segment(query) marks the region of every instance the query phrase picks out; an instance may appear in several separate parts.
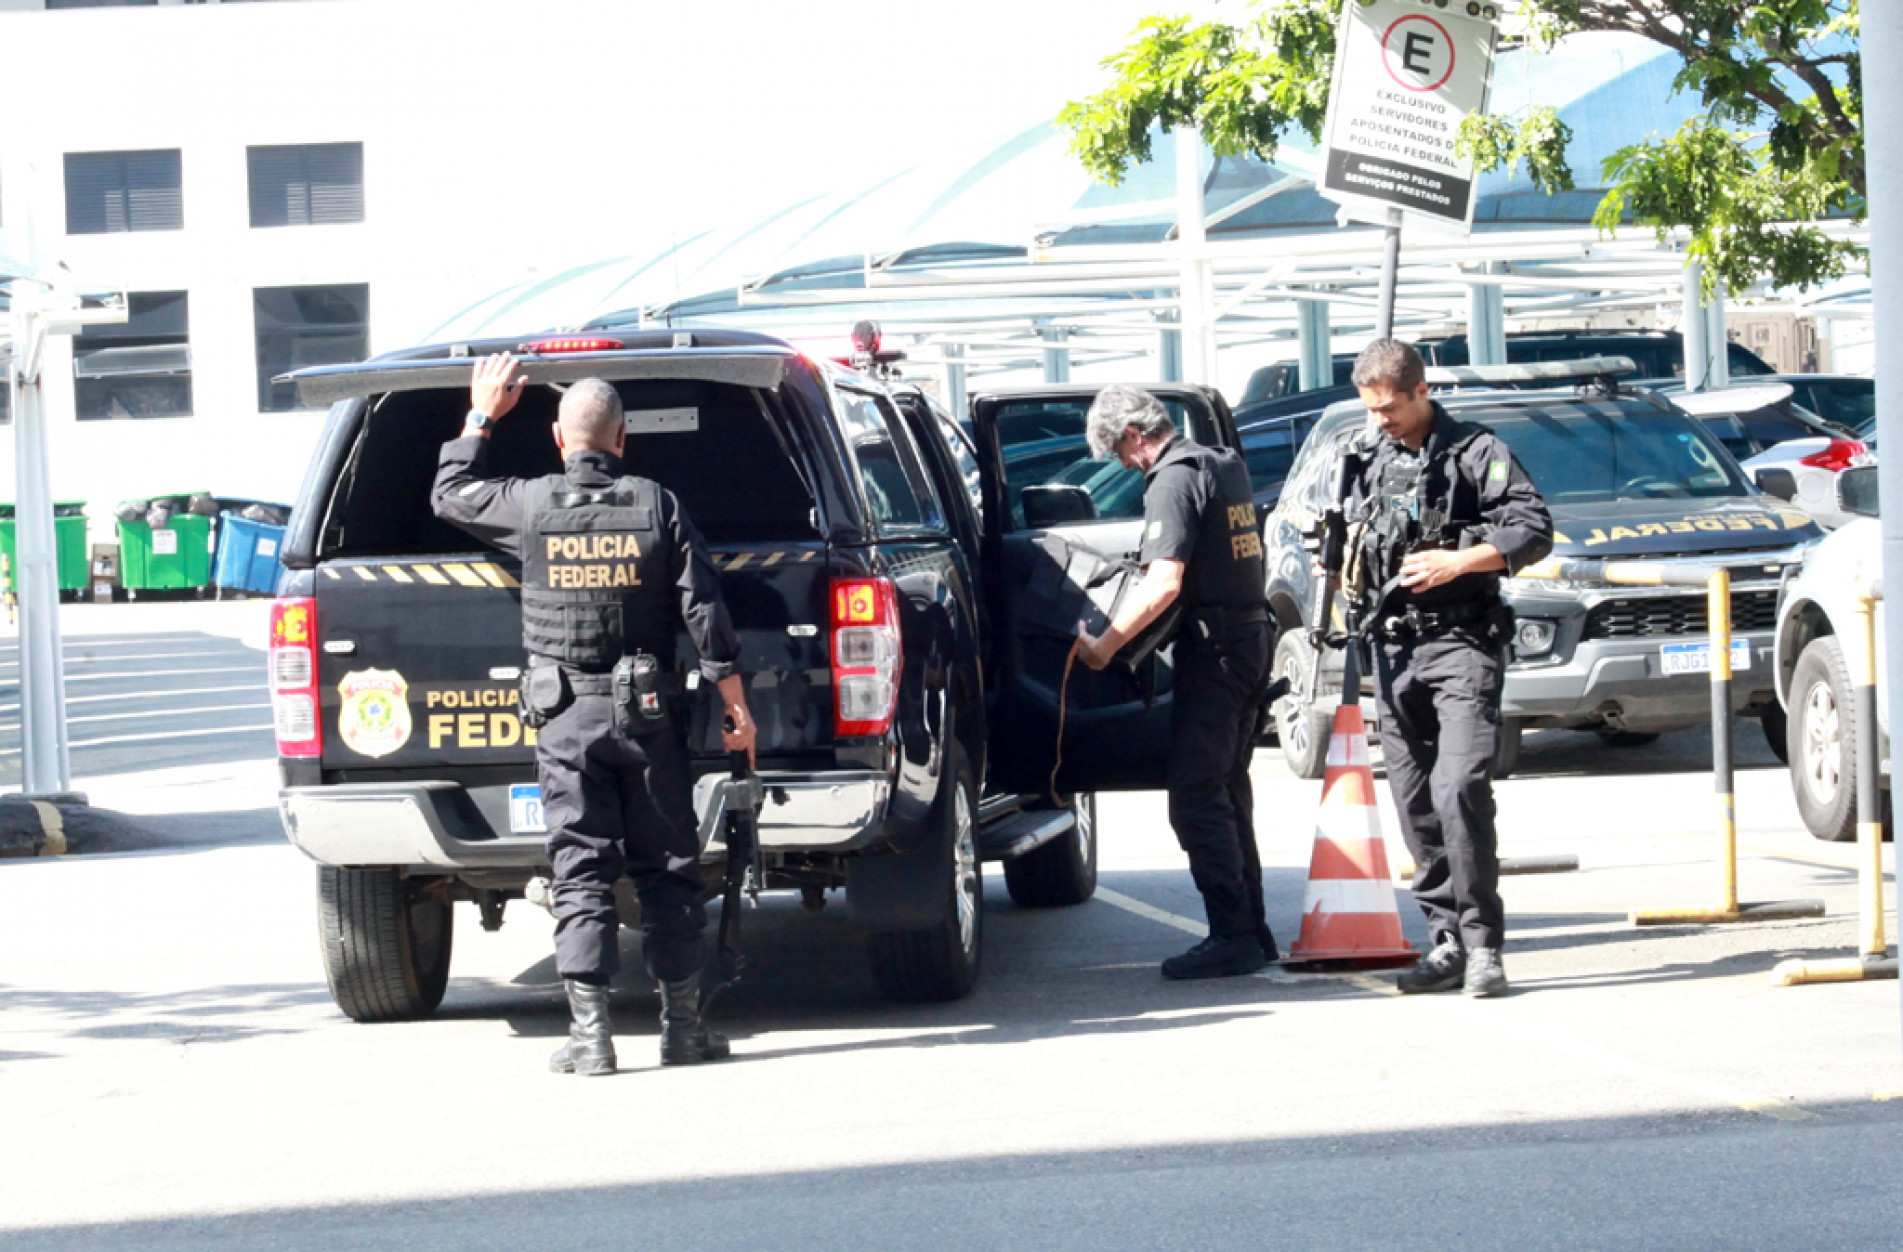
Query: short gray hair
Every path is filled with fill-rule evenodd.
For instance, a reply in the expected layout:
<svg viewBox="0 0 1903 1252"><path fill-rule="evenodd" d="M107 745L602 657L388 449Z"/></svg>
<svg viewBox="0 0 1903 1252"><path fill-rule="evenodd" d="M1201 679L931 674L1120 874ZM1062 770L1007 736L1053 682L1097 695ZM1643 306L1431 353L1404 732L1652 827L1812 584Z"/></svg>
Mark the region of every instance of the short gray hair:
<svg viewBox="0 0 1903 1252"><path fill-rule="evenodd" d="M1130 385L1116 384L1103 389L1092 404L1086 420L1086 437L1093 456L1099 459L1109 459L1128 427L1134 426L1144 438L1166 437L1175 433L1175 427L1163 405L1146 391Z"/></svg>
<svg viewBox="0 0 1903 1252"><path fill-rule="evenodd" d="M624 425L624 411L622 401L613 386L599 378L585 378L571 385L563 395L558 408L558 416L565 442L572 447L609 451L615 447L615 433Z"/></svg>
<svg viewBox="0 0 1903 1252"><path fill-rule="evenodd" d="M1419 352L1410 344L1397 339L1388 338L1374 340L1364 348L1357 358L1350 379L1357 388L1384 385L1396 391L1411 393L1425 381L1425 364Z"/></svg>

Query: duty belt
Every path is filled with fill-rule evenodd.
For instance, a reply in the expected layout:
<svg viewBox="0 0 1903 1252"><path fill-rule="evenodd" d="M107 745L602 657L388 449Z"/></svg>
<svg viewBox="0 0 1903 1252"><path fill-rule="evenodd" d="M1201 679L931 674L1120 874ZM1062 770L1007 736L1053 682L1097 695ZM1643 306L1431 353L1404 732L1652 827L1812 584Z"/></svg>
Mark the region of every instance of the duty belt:
<svg viewBox="0 0 1903 1252"><path fill-rule="evenodd" d="M1483 620L1494 610L1495 601L1471 601L1466 603L1423 609L1411 604L1402 612L1383 617L1377 624L1376 632L1386 639L1401 640L1437 635L1454 628Z"/></svg>
<svg viewBox="0 0 1903 1252"><path fill-rule="evenodd" d="M562 670L569 690L576 696L604 696L613 694L613 676L611 672L595 672L544 660L532 659L531 667L551 666Z"/></svg>
<svg viewBox="0 0 1903 1252"><path fill-rule="evenodd" d="M1268 621L1268 610L1266 603L1240 606L1210 605L1186 610L1182 634L1194 644L1218 644L1242 637L1250 626Z"/></svg>

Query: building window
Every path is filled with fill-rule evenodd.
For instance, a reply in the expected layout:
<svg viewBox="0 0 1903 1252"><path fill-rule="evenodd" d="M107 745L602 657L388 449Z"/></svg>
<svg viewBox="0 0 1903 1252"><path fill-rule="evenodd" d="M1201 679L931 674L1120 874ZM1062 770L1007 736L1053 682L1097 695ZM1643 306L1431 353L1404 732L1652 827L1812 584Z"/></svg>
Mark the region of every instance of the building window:
<svg viewBox="0 0 1903 1252"><path fill-rule="evenodd" d="M248 147L250 223L253 228L357 223L364 220L362 143L311 144Z"/></svg>
<svg viewBox="0 0 1903 1252"><path fill-rule="evenodd" d="M369 297L367 284L324 286L260 288L253 291L260 409L266 412L294 411L303 407L293 385L273 383L274 376L309 366L357 362L368 356Z"/></svg>
<svg viewBox="0 0 1903 1252"><path fill-rule="evenodd" d="M70 235L182 229L183 225L180 150L165 150L71 153L64 156L66 199L66 230Z"/></svg>
<svg viewBox="0 0 1903 1252"><path fill-rule="evenodd" d="M81 420L187 417L193 412L187 293L183 292L132 293L128 298L128 322L94 327L74 338L76 416Z"/></svg>

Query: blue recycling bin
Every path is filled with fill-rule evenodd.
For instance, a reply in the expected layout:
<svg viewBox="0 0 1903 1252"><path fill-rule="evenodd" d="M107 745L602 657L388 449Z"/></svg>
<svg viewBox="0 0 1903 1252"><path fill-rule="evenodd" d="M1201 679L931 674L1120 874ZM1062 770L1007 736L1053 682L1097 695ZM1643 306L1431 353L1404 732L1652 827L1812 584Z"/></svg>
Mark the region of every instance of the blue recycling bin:
<svg viewBox="0 0 1903 1252"><path fill-rule="evenodd" d="M213 581L219 588L267 594L274 594L282 570L280 551L285 527L253 521L228 513L221 517Z"/></svg>

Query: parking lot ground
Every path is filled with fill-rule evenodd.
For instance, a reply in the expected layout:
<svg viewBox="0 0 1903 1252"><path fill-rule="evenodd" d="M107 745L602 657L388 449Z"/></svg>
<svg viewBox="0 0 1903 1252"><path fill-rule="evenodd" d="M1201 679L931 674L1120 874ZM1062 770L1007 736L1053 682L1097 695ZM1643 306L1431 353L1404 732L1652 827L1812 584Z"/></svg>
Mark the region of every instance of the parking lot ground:
<svg viewBox="0 0 1903 1252"><path fill-rule="evenodd" d="M749 974L719 1011L736 1053L727 1064L662 1071L655 1066L656 1000L630 934L615 1000L623 1074L590 1083L543 1071L566 1026L546 915L517 901L496 935L462 911L449 995L436 1017L415 1024L356 1026L331 1006L317 956L312 866L276 837L269 762L246 756L80 778L81 788L204 840L168 851L0 863L0 1226L10 1247L577 1247L639 1240L669 1247L1206 1247L1221 1239L1274 1247L1895 1247L1903 1213L1894 1176L1903 1140L1903 1039L1896 982L1773 989L1768 970L1786 955L1848 955L1855 938L1853 849L1814 842L1800 828L1786 777L1744 725L1738 785L1744 898L1822 897L1829 915L1806 922L1633 930L1629 908L1709 902L1716 893L1711 790L1698 733L1612 754L1586 735L1529 735L1521 774L1498 787L1505 853L1576 852L1580 873L1508 879L1510 997L1488 1002L1391 995L1391 974L1164 982L1155 965L1191 942L1202 914L1157 794L1103 804L1102 888L1096 901L1061 911L1015 908L994 867L986 881L986 974L976 994L954 1005L900 1006L879 1000L840 906L812 916L782 893L749 912ZM1255 769L1271 919L1286 947L1296 931L1320 785L1293 780L1269 750ZM1417 910L1397 891L1409 938L1425 942ZM242 645L242 630L192 629Z"/></svg>

